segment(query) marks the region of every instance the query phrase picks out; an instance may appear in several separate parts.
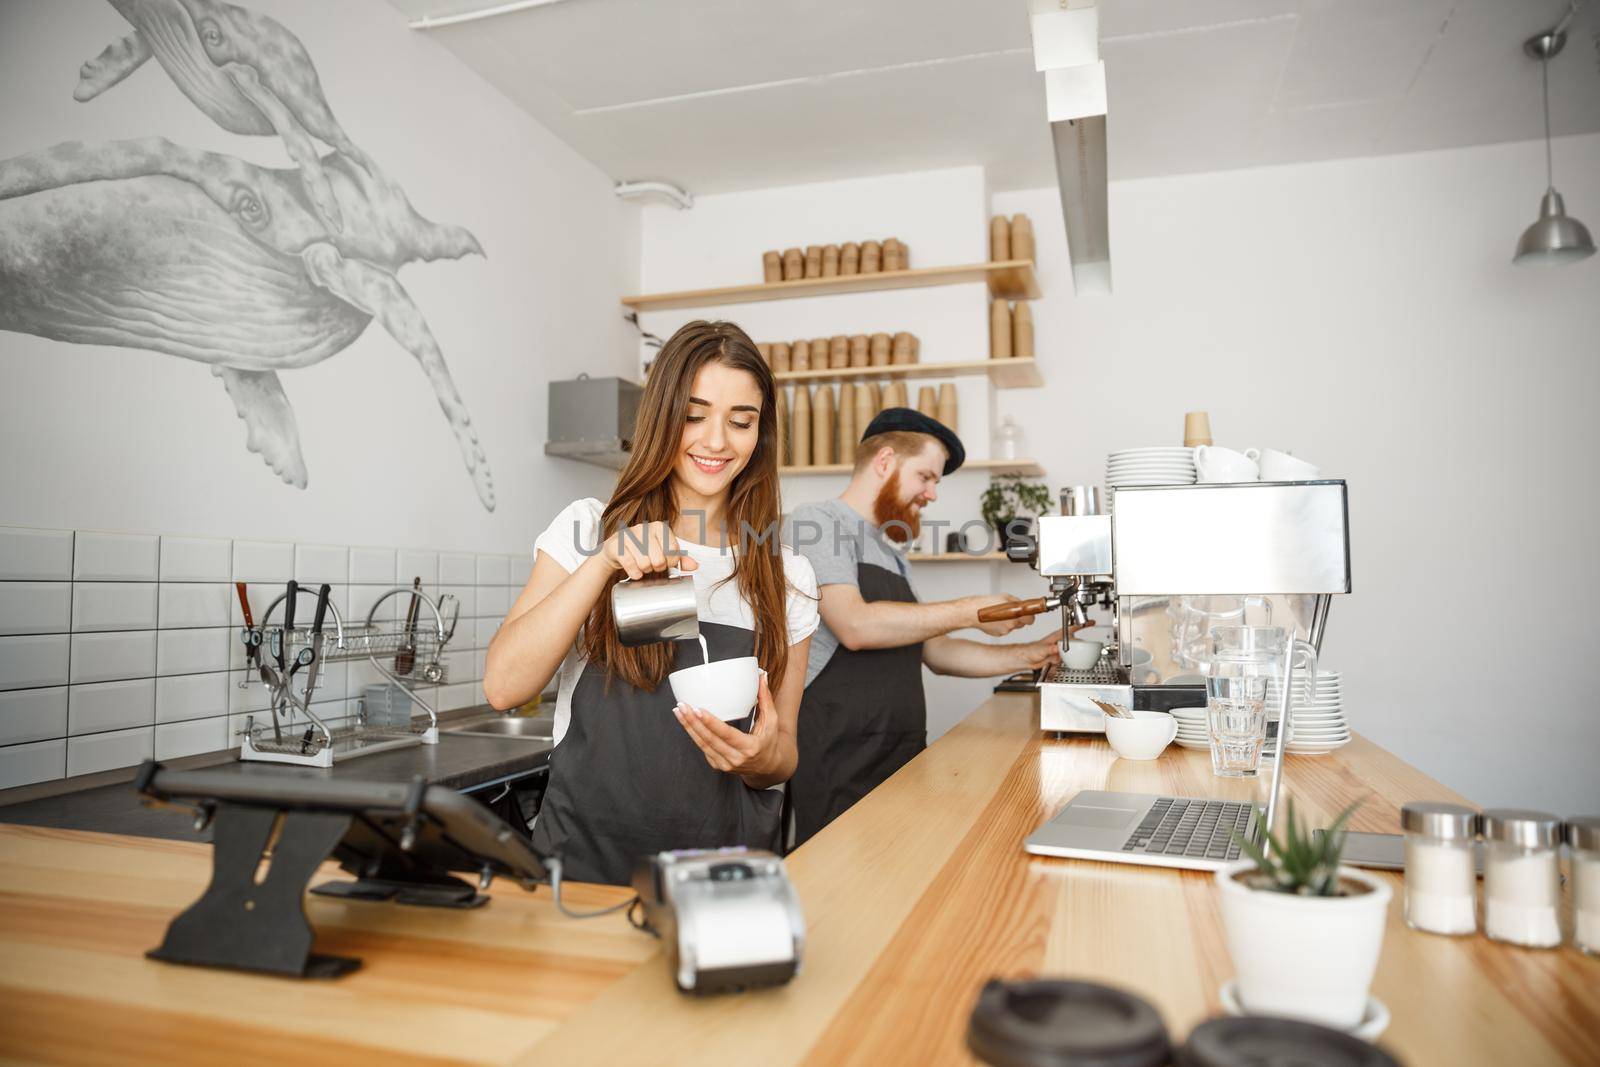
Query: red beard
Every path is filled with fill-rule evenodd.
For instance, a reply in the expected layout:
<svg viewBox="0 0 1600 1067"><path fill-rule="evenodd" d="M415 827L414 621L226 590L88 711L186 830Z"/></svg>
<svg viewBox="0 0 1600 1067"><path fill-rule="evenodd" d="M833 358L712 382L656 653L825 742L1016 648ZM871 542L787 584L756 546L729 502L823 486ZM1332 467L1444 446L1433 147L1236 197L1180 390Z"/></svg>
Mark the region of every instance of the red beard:
<svg viewBox="0 0 1600 1067"><path fill-rule="evenodd" d="M908 544L920 534L920 523L919 510L910 502L903 502L900 498L900 473L898 467L892 477L882 485L873 504L874 520L884 532L886 539L902 544Z"/></svg>

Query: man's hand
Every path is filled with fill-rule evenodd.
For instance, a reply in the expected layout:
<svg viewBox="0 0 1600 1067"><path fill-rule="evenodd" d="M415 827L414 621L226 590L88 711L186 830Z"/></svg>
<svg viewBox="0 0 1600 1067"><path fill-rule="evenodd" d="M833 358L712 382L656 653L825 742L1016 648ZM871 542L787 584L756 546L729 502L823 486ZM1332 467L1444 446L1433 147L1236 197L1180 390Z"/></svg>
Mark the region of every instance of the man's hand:
<svg viewBox="0 0 1600 1067"><path fill-rule="evenodd" d="M1009 594L993 594L966 598L973 608L973 625L989 636L1004 636L1027 625L1032 621L1031 617L1026 617L982 623L977 621L978 612L984 608L998 605L1018 602L1019 598Z"/></svg>
<svg viewBox="0 0 1600 1067"><path fill-rule="evenodd" d="M1006 646L1018 657L1017 669L1025 669L1036 670L1060 661L1059 642L1063 633L1059 629L1039 641Z"/></svg>

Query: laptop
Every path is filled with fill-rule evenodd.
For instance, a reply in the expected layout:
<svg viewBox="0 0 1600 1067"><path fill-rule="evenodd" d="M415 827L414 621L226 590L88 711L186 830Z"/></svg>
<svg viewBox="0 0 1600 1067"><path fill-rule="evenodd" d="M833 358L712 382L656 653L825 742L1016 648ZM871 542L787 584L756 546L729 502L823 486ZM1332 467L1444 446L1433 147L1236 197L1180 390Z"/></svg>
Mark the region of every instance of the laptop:
<svg viewBox="0 0 1600 1067"><path fill-rule="evenodd" d="M1239 859L1243 853L1235 834L1259 846L1264 841L1266 827L1260 825L1256 805L1249 801L1219 800L1093 790L1082 790L1071 799L1064 809L1025 840L1024 849L1030 854L1199 870L1216 870ZM1282 746L1276 745L1275 723L1269 723L1270 747L1263 755L1262 773L1271 773L1273 800L1279 784Z"/></svg>

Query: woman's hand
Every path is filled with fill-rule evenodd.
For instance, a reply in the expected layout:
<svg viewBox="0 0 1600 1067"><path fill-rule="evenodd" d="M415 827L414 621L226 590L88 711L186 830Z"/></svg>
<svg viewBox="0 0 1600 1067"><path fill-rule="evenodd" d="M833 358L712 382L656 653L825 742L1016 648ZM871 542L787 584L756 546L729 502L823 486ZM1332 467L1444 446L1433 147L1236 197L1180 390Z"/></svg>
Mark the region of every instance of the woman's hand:
<svg viewBox="0 0 1600 1067"><path fill-rule="evenodd" d="M664 573L675 566L684 571L694 571L698 565L695 560L684 553L667 523L662 521L650 521L621 530L604 540L599 555L610 567L624 571L629 579L640 579L649 574Z"/></svg>
<svg viewBox="0 0 1600 1067"><path fill-rule="evenodd" d="M759 788L772 783L763 781L775 767L782 765L782 736L779 731L777 710L763 670L759 680L756 720L750 733L745 733L724 722L709 712L683 704L675 706L674 713L680 723L701 750L709 765L719 771L741 775L749 785L752 778L764 783Z"/></svg>

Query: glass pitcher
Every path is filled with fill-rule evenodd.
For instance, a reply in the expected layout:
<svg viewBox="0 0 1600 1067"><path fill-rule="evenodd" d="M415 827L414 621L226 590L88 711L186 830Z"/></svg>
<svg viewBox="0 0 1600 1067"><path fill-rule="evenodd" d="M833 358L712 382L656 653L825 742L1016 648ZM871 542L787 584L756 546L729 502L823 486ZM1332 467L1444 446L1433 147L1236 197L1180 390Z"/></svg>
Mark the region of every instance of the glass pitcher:
<svg viewBox="0 0 1600 1067"><path fill-rule="evenodd" d="M1259 771L1260 759L1267 737L1268 707L1269 689L1280 686L1291 655L1294 659L1296 675L1292 691L1295 702L1307 703L1316 697L1317 653L1310 643L1292 638L1284 628L1265 626L1224 626L1211 628L1212 651L1209 662L1207 715L1213 771L1219 777L1254 777Z"/></svg>
<svg viewBox="0 0 1600 1067"><path fill-rule="evenodd" d="M1168 616L1171 627L1172 659L1182 669L1207 673L1212 646L1211 631L1215 628L1247 625L1250 621L1249 608L1259 608L1262 622L1269 627L1272 622L1272 601L1264 596L1220 595L1187 595L1171 598L1168 607Z"/></svg>

